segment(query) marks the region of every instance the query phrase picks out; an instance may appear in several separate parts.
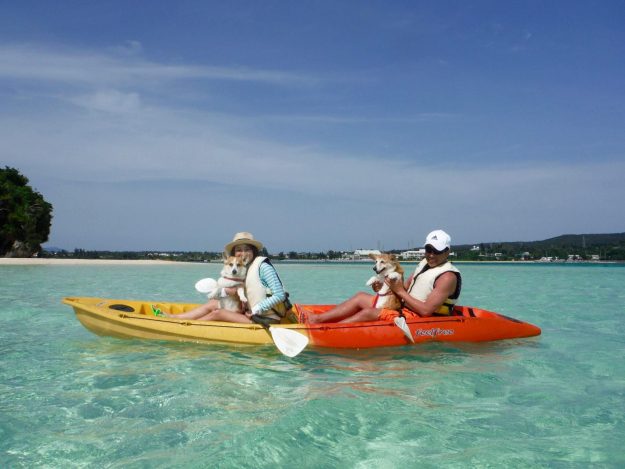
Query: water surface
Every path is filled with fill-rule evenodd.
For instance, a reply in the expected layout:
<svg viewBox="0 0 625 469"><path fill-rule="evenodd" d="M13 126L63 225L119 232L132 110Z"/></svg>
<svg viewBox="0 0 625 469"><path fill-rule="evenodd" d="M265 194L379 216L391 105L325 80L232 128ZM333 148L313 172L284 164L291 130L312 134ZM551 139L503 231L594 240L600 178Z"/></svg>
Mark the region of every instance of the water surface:
<svg viewBox="0 0 625 469"><path fill-rule="evenodd" d="M60 303L63 296L94 296L161 301L202 301L192 287L199 278L218 275L218 264L155 266L0 266L0 435L0 465L4 467L314 467L341 468L458 467L622 467L625 463L622 443L625 439L625 267L618 265L459 265L465 279L461 303L489 309L539 325L544 333L537 338L482 344L433 344L367 351L306 351L291 360L269 347L201 345L113 339L95 336L80 325L70 308ZM369 264L276 264L295 302L332 304L363 288L371 273Z"/></svg>

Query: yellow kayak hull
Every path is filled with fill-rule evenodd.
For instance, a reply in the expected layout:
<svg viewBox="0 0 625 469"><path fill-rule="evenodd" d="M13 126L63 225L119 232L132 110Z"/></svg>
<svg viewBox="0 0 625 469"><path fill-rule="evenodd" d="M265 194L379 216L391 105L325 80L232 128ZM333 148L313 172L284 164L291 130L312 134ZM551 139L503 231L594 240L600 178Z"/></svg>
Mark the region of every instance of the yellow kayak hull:
<svg viewBox="0 0 625 469"><path fill-rule="evenodd" d="M187 320L153 316L152 306L156 307L174 314L188 311L200 305L197 304L156 302L150 303L141 301L78 297L63 298L63 303L73 308L77 318L85 328L98 335L122 338L133 338L202 343L245 344L256 345L273 344L270 334L261 326L256 324L241 324L228 322ZM286 324L272 327L282 327L296 330L306 336L305 325Z"/></svg>

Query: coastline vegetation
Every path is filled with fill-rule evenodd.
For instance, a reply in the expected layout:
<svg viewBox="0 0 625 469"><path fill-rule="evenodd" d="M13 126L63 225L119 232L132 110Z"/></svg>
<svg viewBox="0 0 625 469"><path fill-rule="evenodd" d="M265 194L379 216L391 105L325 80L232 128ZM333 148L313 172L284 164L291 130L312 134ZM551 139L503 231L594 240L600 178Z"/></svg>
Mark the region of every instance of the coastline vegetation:
<svg viewBox="0 0 625 469"><path fill-rule="evenodd" d="M454 245L452 260L457 261L493 262L510 261L580 262L589 261L625 261L625 233L605 234L565 235L541 241L520 242L482 243L475 245ZM166 251L162 252L146 251L102 251L78 249L70 250L48 248L39 253L39 257L46 258L77 259L168 260L183 262L219 262L222 258L222 252L196 251ZM276 261L331 261L354 260L350 252L332 250L325 252L291 252L268 253L265 249L263 254ZM400 256L403 251L395 249L387 251Z"/></svg>
<svg viewBox="0 0 625 469"><path fill-rule="evenodd" d="M41 244L46 242L49 236L52 217L52 205L46 201L41 194L30 187L28 178L21 174L17 169L6 166L4 169L0 168L0 257L30 257L41 250Z"/></svg>

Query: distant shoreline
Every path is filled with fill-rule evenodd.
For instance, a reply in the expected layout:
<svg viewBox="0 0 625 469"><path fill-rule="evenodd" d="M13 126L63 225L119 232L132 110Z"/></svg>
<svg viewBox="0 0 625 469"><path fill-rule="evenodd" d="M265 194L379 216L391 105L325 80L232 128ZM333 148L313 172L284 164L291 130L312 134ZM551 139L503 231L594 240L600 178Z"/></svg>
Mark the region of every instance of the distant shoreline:
<svg viewBox="0 0 625 469"><path fill-rule="evenodd" d="M117 259L68 259L46 258L4 258L0 257L0 266L7 265L19 266L54 265L64 266L89 265L115 265L138 266L177 265L190 265L207 264L202 262L195 262L160 260L139 260ZM621 264L625 262L621 261L593 261L559 262L521 261L456 261L452 260L452 262L457 264L490 265L530 264L539 265L577 265L600 264ZM370 263L371 260L280 260L274 259L273 262L281 264L332 264L336 265L363 264ZM402 264L417 264L418 261L410 260L408 261L401 261Z"/></svg>
<svg viewBox="0 0 625 469"><path fill-rule="evenodd" d="M494 260L459 260L449 259L454 264L494 265L498 264L505 265L519 265L523 264L532 265L574 265L597 264L623 264L625 261L557 261L547 262L535 260L504 260L500 261ZM311 259L287 260L289 259L282 260L272 259L272 263L297 264L363 264L372 263L371 259L351 260L319 260ZM411 264L415 265L419 263L419 260L400 260L400 264Z"/></svg>

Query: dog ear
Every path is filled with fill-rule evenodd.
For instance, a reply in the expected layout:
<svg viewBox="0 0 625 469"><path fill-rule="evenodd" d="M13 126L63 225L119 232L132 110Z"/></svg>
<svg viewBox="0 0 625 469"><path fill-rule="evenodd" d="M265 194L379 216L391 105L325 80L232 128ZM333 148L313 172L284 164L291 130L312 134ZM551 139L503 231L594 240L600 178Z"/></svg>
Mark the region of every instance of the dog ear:
<svg viewBox="0 0 625 469"><path fill-rule="evenodd" d="M368 257L374 260L377 260L377 255L373 254L374 253L370 253L369 252Z"/></svg>
<svg viewBox="0 0 625 469"><path fill-rule="evenodd" d="M396 261L397 259L395 255L393 254L389 254L389 259L392 261Z"/></svg>

